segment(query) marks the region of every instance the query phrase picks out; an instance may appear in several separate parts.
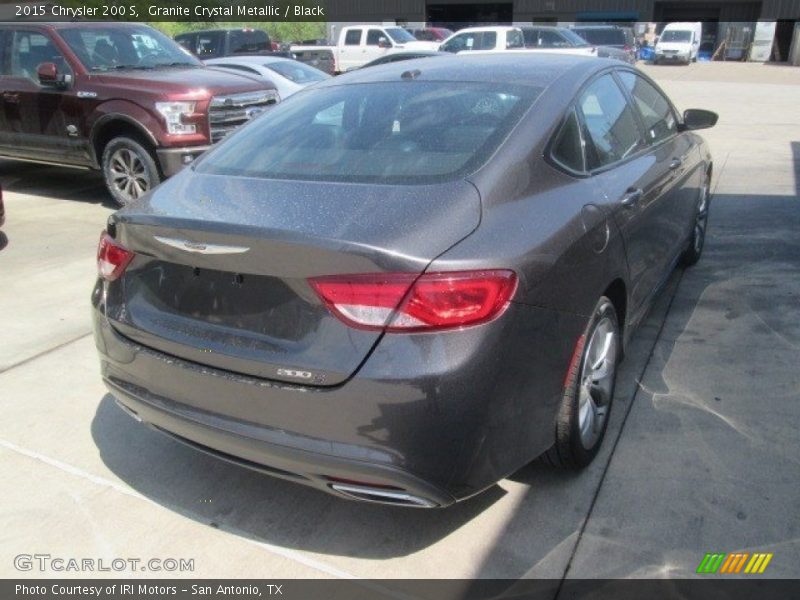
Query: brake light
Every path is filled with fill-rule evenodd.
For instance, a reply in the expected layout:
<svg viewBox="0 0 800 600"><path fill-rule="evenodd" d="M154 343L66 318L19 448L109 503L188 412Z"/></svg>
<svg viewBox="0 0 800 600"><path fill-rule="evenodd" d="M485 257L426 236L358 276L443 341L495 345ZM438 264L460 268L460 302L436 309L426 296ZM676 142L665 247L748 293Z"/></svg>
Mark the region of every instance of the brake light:
<svg viewBox="0 0 800 600"><path fill-rule="evenodd" d="M97 252L97 259L98 273L100 277L108 281L113 281L119 278L123 273L134 256L134 253L126 249L114 240L108 233L104 231L100 239Z"/></svg>
<svg viewBox="0 0 800 600"><path fill-rule="evenodd" d="M349 275L313 278L308 282L335 316L352 327L371 330L386 330L392 332L415 332L459 328L484 323L498 317L505 311L517 285L517 275L511 270L480 270L470 271L427 273L419 276L412 273L390 273Z"/></svg>

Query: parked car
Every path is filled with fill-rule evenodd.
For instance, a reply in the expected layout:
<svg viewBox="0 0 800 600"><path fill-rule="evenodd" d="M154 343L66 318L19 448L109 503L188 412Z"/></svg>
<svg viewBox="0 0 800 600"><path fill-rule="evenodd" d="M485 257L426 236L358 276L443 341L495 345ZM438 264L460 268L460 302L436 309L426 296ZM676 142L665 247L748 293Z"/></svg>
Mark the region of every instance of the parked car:
<svg viewBox="0 0 800 600"><path fill-rule="evenodd" d="M402 27L393 26L358 25L343 27L340 32L337 45L293 45L289 48L301 62L315 61L314 67L324 63L323 70L337 74L358 68L382 56L398 52L411 51L438 50L438 43L418 41Z"/></svg>
<svg viewBox="0 0 800 600"><path fill-rule="evenodd" d="M581 25L570 28L589 43L598 47L598 56L603 57L617 58L634 65L637 58L637 49L633 28L614 25ZM610 47L622 53L616 53L612 56L607 54Z"/></svg>
<svg viewBox="0 0 800 600"><path fill-rule="evenodd" d="M654 50L654 63L671 62L687 64L697 61L697 56L702 36L702 22L693 23L670 23L666 25L659 37Z"/></svg>
<svg viewBox="0 0 800 600"><path fill-rule="evenodd" d="M190 162L226 134L279 100L273 85L236 74L207 68L166 36L143 24L70 22L51 24L32 23L0 24L0 37L5 41L8 73L0 79L0 157L101 169L113 200L121 205L135 199Z"/></svg>
<svg viewBox="0 0 800 600"><path fill-rule="evenodd" d="M521 29L517 27L503 26L489 26L465 28L460 30L445 40L440 46L439 50L452 53L471 52L500 52L513 49L522 49L525 45Z"/></svg>
<svg viewBox="0 0 800 600"><path fill-rule="evenodd" d="M700 110L678 112L652 79L619 61L571 56L500 54L418 60L355 72L303 91L236 133L142 200L112 215L98 250L99 277L92 295L95 335L104 383L129 414L178 440L222 459L348 498L402 506L437 507L474 495L544 453L557 465L586 466L598 452L608 422L618 365L634 331L678 260L690 265L700 259L706 232L712 160L706 143L693 130L714 125L716 114Z"/></svg>
<svg viewBox="0 0 800 600"><path fill-rule="evenodd" d="M604 58L612 58L628 62L626 52L605 46L601 47L590 43L573 31L564 27L546 26L522 27L526 49L556 53L573 54L599 57Z"/></svg>
<svg viewBox="0 0 800 600"><path fill-rule="evenodd" d="M272 43L267 32L259 29L213 29L179 34L174 37L175 41L202 60L230 56L240 54L250 54L265 53L274 50Z"/></svg>
<svg viewBox="0 0 800 600"><path fill-rule="evenodd" d="M454 33L449 29L437 27L426 27L424 28L407 28L406 30L416 39L420 41L424 41L441 43Z"/></svg>
<svg viewBox="0 0 800 600"><path fill-rule="evenodd" d="M285 99L301 89L329 78L330 75L296 60L259 55L252 56L229 57L209 60L205 62L206 66L227 69L246 74L263 78L274 85L281 99Z"/></svg>
<svg viewBox="0 0 800 600"><path fill-rule="evenodd" d="M449 56L450 54L446 52L430 51L419 51L415 52L405 52L392 54L381 57L363 66L362 68L366 68L391 63L415 59L442 56Z"/></svg>

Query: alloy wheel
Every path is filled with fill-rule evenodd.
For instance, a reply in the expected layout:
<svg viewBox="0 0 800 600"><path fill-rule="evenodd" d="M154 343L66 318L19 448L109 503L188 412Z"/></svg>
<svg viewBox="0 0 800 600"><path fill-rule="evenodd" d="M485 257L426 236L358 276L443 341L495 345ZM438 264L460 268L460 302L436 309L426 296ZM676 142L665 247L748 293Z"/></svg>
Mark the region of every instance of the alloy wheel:
<svg viewBox="0 0 800 600"><path fill-rule="evenodd" d="M112 184L116 190L126 203L138 198L150 189L151 183L144 161L135 151L127 148L120 148L112 154L109 167Z"/></svg>
<svg viewBox="0 0 800 600"><path fill-rule="evenodd" d="M701 192L701 197L699 201L695 224L694 237L694 247L695 253L699 254L703 246L706 232L708 217L708 203L710 182L707 177L705 184Z"/></svg>
<svg viewBox="0 0 800 600"><path fill-rule="evenodd" d="M612 320L606 316L600 320L592 333L586 349L579 384L578 425L582 446L588 450L594 446L602 433L610 404L616 370L617 350L618 341L616 328Z"/></svg>

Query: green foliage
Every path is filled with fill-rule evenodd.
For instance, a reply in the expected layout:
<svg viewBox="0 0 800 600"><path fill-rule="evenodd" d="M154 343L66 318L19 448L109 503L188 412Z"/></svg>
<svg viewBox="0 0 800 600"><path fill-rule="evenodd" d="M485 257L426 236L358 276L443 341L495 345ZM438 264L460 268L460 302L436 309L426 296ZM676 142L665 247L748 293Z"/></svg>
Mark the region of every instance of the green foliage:
<svg viewBox="0 0 800 600"><path fill-rule="evenodd" d="M194 21L190 22L149 22L148 24L160 30L171 37L181 33L206 29L227 28L245 28L262 29L268 32L271 39L275 41L286 42L321 38L325 38L325 23L321 22L231 22L209 21Z"/></svg>

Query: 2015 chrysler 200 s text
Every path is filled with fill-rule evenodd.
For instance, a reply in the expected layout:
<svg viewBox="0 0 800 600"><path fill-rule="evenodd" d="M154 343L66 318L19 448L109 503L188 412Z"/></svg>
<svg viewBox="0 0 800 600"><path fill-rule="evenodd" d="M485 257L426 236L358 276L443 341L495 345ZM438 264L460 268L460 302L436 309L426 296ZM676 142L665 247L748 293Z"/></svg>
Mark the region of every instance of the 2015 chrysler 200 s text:
<svg viewBox="0 0 800 600"><path fill-rule="evenodd" d="M629 336L677 260L695 263L703 247L712 163L704 141L690 130L714 124L715 114L694 109L680 116L656 85L634 68L611 61L564 56L498 55L411 61L355 72L299 93L236 133L155 191L111 217L98 249L99 276L92 298L103 377L115 398L133 415L181 441L224 459L351 498L421 507L445 506L483 490L544 452L557 464L582 467L595 456L608 423L617 365Z"/></svg>

